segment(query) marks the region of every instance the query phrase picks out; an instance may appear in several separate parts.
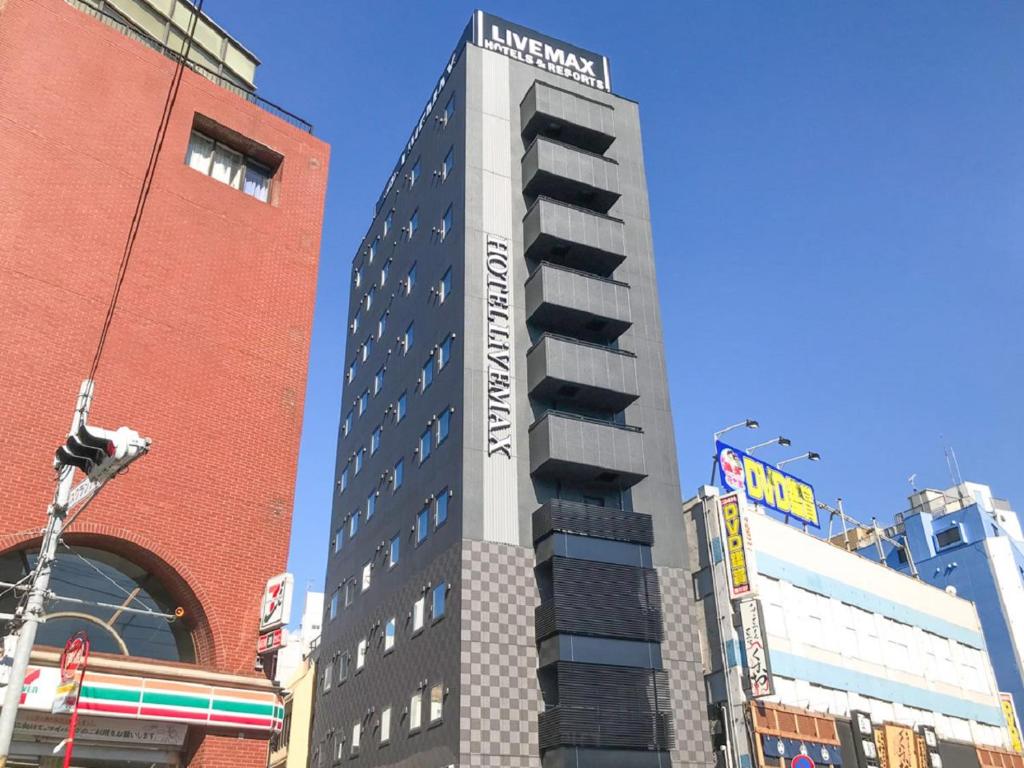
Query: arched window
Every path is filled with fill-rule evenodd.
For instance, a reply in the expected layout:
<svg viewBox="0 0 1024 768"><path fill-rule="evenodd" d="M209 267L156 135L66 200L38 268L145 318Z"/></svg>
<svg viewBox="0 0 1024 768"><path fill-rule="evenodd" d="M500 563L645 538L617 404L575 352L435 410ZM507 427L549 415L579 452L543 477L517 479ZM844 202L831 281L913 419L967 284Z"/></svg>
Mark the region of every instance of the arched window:
<svg viewBox="0 0 1024 768"><path fill-rule="evenodd" d="M46 609L47 621L38 625L37 644L62 648L68 637L78 630L87 630L93 651L170 661L195 663L195 650L190 631L179 621L127 611L122 608L144 608L173 615L176 606L163 586L151 573L120 556L102 550L86 547L75 547L73 551L62 548L58 553L48 588L58 596L87 601L83 603L56 600L49 602ZM26 576L35 566L38 556L37 550L24 549L0 555L0 581L14 583ZM17 595L0 587L0 613L13 613L17 603ZM102 603L113 607L102 607L95 604Z"/></svg>

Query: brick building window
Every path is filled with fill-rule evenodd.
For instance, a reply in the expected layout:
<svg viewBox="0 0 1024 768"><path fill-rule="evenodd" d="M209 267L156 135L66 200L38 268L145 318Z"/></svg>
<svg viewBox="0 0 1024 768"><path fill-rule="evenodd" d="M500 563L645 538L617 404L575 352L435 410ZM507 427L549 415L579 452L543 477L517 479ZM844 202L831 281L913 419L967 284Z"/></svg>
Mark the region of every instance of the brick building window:
<svg viewBox="0 0 1024 768"><path fill-rule="evenodd" d="M270 168L214 139L193 129L190 138L186 163L189 167L243 192L263 202L268 202L272 172Z"/></svg>

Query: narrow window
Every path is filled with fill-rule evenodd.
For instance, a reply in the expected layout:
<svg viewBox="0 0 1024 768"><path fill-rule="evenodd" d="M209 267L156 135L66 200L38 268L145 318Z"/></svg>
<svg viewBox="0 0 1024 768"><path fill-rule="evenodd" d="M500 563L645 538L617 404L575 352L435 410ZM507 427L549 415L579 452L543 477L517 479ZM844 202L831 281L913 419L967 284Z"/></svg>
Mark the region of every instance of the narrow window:
<svg viewBox="0 0 1024 768"><path fill-rule="evenodd" d="M424 624L425 597L422 597L414 603L412 615L412 628L414 633L422 629Z"/></svg>
<svg viewBox="0 0 1024 768"><path fill-rule="evenodd" d="M327 692L331 689L332 679L329 669L325 669L322 678L322 688L323 692Z"/></svg>
<svg viewBox="0 0 1024 768"><path fill-rule="evenodd" d="M430 702L429 715L431 724L438 722L442 719L443 709L443 684L436 684L430 688Z"/></svg>
<svg viewBox="0 0 1024 768"><path fill-rule="evenodd" d="M389 743L390 737L391 711L392 711L390 705L382 711L380 723L380 740L381 744Z"/></svg>
<svg viewBox="0 0 1024 768"><path fill-rule="evenodd" d="M449 233L453 230L453 209L451 204L446 210L442 219L440 235L442 240L446 238Z"/></svg>
<svg viewBox="0 0 1024 768"><path fill-rule="evenodd" d="M429 426L422 434L419 441L419 460L422 465L430 456L432 448L432 438Z"/></svg>
<svg viewBox="0 0 1024 768"><path fill-rule="evenodd" d="M380 317L378 321L377 332L378 338L383 339L387 324L387 319L389 312L385 311Z"/></svg>
<svg viewBox="0 0 1024 768"><path fill-rule="evenodd" d="M455 160L454 155L454 147L451 147L444 160L442 170L442 180L446 180L453 169Z"/></svg>
<svg viewBox="0 0 1024 768"><path fill-rule="evenodd" d="M386 216L384 221L383 232L384 237L388 236L393 226L393 210L388 212Z"/></svg>
<svg viewBox="0 0 1024 768"><path fill-rule="evenodd" d="M344 528L340 526L336 531L334 538L334 553L337 554L343 549Z"/></svg>
<svg viewBox="0 0 1024 768"><path fill-rule="evenodd" d="M420 175L421 171L421 161L418 157L410 170L409 177L409 184L410 188L414 186Z"/></svg>
<svg viewBox="0 0 1024 768"><path fill-rule="evenodd" d="M416 691L410 698L409 713L409 723L410 731L417 731L421 726L421 707L422 697L420 691Z"/></svg>
<svg viewBox="0 0 1024 768"><path fill-rule="evenodd" d="M357 311L353 318L351 329L354 335L359 329L361 325L362 317L362 310L360 307Z"/></svg>
<svg viewBox="0 0 1024 768"><path fill-rule="evenodd" d="M385 626L384 639L384 648L385 652L389 651L394 647L396 638L396 620L393 616L387 622Z"/></svg>
<svg viewBox="0 0 1024 768"><path fill-rule="evenodd" d="M443 582L433 588L432 595L432 620L437 621L445 615L447 584Z"/></svg>
<svg viewBox="0 0 1024 768"><path fill-rule="evenodd" d="M419 225L418 220L418 209L413 212L413 213L409 220L408 227L408 239L412 239L418 229Z"/></svg>
<svg viewBox="0 0 1024 768"><path fill-rule="evenodd" d="M453 93L446 104L443 115L442 122L444 126L447 126L450 119L454 116L455 110L455 94Z"/></svg>
<svg viewBox="0 0 1024 768"><path fill-rule="evenodd" d="M330 601L329 620L335 619L337 615L339 604L339 591L337 588L333 593Z"/></svg>
<svg viewBox="0 0 1024 768"><path fill-rule="evenodd" d="M351 410L346 414L343 429L343 433L346 437L350 432L352 428L353 422L353 411Z"/></svg>
<svg viewBox="0 0 1024 768"><path fill-rule="evenodd" d="M373 455L381 449L382 429L379 425L373 432L371 436L371 455Z"/></svg>
<svg viewBox="0 0 1024 768"><path fill-rule="evenodd" d="M244 193L263 202L267 202L269 197L271 171L267 168L258 164L249 158L246 158L245 171L245 176L243 186Z"/></svg>
<svg viewBox="0 0 1024 768"><path fill-rule="evenodd" d="M355 462L355 475L358 475L361 471L363 467L365 459L366 451L365 447L361 447L356 453Z"/></svg>
<svg viewBox="0 0 1024 768"><path fill-rule="evenodd" d="M369 261L372 263L376 256L379 248L380 238L376 236L371 243L369 249Z"/></svg>
<svg viewBox="0 0 1024 768"><path fill-rule="evenodd" d="M404 459L399 459L396 463L394 468L393 483L393 491L397 491L402 485L404 481Z"/></svg>
<svg viewBox="0 0 1024 768"><path fill-rule="evenodd" d="M446 522L448 515L448 511L449 491L447 487L440 491L435 502L435 528L439 527Z"/></svg>
<svg viewBox="0 0 1024 768"><path fill-rule="evenodd" d="M346 465L342 472L341 477L339 482L340 490L342 493L347 489L349 482L349 465Z"/></svg>
<svg viewBox="0 0 1024 768"><path fill-rule="evenodd" d="M366 518L368 522L376 512L377 494L375 490L367 496L367 503Z"/></svg>
<svg viewBox="0 0 1024 768"><path fill-rule="evenodd" d="M372 307L375 300L376 294L376 287L371 287L367 293L365 299L365 307L368 311Z"/></svg>
<svg viewBox="0 0 1024 768"><path fill-rule="evenodd" d="M427 508L423 508L416 516L416 544L418 545L425 541L429 532L429 513Z"/></svg>
<svg viewBox="0 0 1024 768"><path fill-rule="evenodd" d="M433 381L433 371L434 367L433 362L433 355L427 359L422 368L421 383L421 392L425 392L431 385Z"/></svg>
<svg viewBox="0 0 1024 768"><path fill-rule="evenodd" d="M349 535L350 540L354 538L359 533L361 512L357 510L350 516Z"/></svg>
<svg viewBox="0 0 1024 768"><path fill-rule="evenodd" d="M344 586L344 604L346 608L351 605L354 599L355 593L355 584L354 580L347 580Z"/></svg>
<svg viewBox="0 0 1024 768"><path fill-rule="evenodd" d="M398 398L396 408L396 420L400 422L407 414L407 409L408 405L407 400L407 393L403 392Z"/></svg>
<svg viewBox="0 0 1024 768"><path fill-rule="evenodd" d="M437 444L440 445L448 438L450 429L450 420L451 414L450 409L447 408L438 414L437 423Z"/></svg>
<svg viewBox="0 0 1024 768"><path fill-rule="evenodd" d="M385 367L382 366L375 374L373 392L374 396L379 395L383 388L384 382Z"/></svg>
<svg viewBox="0 0 1024 768"><path fill-rule="evenodd" d="M440 302L444 303L452 291L452 270L450 266L446 271L441 279L439 287L439 294Z"/></svg>
<svg viewBox="0 0 1024 768"><path fill-rule="evenodd" d="M390 259L382 265L381 270L380 284L382 288L386 285L389 276L390 270L391 261Z"/></svg>
<svg viewBox="0 0 1024 768"><path fill-rule="evenodd" d="M340 657L339 664L339 680L343 681L347 680L350 674L351 660L351 655L346 652Z"/></svg>
<svg viewBox="0 0 1024 768"><path fill-rule="evenodd" d="M353 754L357 754L359 750L361 738L361 721L356 721L353 725L352 731L351 752Z"/></svg>
<svg viewBox="0 0 1024 768"><path fill-rule="evenodd" d="M439 369L443 369L450 361L451 357L452 337L449 335L444 339L439 347L438 356L438 365Z"/></svg>
<svg viewBox="0 0 1024 768"><path fill-rule="evenodd" d="M364 668L366 661L366 655L368 644L367 638L364 638L359 641L357 648L356 663L356 670L358 671Z"/></svg>
<svg viewBox="0 0 1024 768"><path fill-rule="evenodd" d="M406 296L407 295L411 294L415 286L416 280L416 264L414 263L410 268L407 274L405 289Z"/></svg>
<svg viewBox="0 0 1024 768"><path fill-rule="evenodd" d="M389 551L389 568L395 567L400 561L400 536L395 536L390 540Z"/></svg>
<svg viewBox="0 0 1024 768"><path fill-rule="evenodd" d="M352 383L358 372L359 361L358 357L352 360L349 365L347 371L347 383Z"/></svg>
<svg viewBox="0 0 1024 768"><path fill-rule="evenodd" d="M410 323L403 336L403 354L407 354L411 348L414 342L414 323Z"/></svg>
<svg viewBox="0 0 1024 768"><path fill-rule="evenodd" d="M372 562L368 562L363 566L362 574L361 591L364 592L369 589L371 584L372 572Z"/></svg>
<svg viewBox="0 0 1024 768"><path fill-rule="evenodd" d="M369 401L369 391L367 390L360 395L358 406L358 415L361 416L364 414L368 407Z"/></svg>

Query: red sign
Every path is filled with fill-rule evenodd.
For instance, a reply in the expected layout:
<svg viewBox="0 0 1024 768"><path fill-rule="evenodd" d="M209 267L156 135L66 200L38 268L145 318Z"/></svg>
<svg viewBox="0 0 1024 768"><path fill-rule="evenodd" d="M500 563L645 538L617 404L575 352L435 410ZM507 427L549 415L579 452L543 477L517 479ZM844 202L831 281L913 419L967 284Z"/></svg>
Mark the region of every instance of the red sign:
<svg viewBox="0 0 1024 768"><path fill-rule="evenodd" d="M278 649L284 645L284 636L282 627L265 634L259 637L257 648L258 654L262 654L269 653Z"/></svg>
<svg viewBox="0 0 1024 768"><path fill-rule="evenodd" d="M89 643L85 633L77 633L67 640L60 662L61 676L62 682L67 683L74 681L78 672L85 665L88 655Z"/></svg>
<svg viewBox="0 0 1024 768"><path fill-rule="evenodd" d="M815 762L809 755L799 754L793 758L791 762L791 768L815 768Z"/></svg>

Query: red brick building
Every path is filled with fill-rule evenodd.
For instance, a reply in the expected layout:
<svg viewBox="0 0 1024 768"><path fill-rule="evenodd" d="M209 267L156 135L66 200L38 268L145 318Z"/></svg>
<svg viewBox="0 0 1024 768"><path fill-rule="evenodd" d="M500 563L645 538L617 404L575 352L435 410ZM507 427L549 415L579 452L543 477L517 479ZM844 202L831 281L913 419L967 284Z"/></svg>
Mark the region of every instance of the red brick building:
<svg viewBox="0 0 1024 768"><path fill-rule="evenodd" d="M276 695L254 666L260 596L265 581L286 567L329 151L305 124L251 94L257 59L206 17L199 18L192 68L186 68L97 380L90 422L107 428L128 425L154 441L151 452L107 488L67 534L51 588L58 593L107 592L107 602L186 611L184 619L174 623L106 610L86 619L58 602L48 609L61 615L40 630L40 640L50 646L82 624L94 638L96 678L143 708L148 698L167 703L165 723L120 710L138 737L116 745L87 735L76 749L76 765L185 765L218 768L265 765L269 732L262 707ZM5 465L0 477L0 581L14 581L33 561L53 488L52 455L68 428L79 384L88 372L176 61L172 55L193 16L186 0L0 0L0 382L0 418ZM57 731L56 715L28 712L33 727L15 733L22 750L19 765L47 765L50 743L24 734ZM32 656L45 677L57 654L43 647ZM255 713L251 718L212 718L220 703L225 712ZM100 704L84 725L108 724ZM208 714L187 711L206 695ZM0 599L0 614L12 606L10 593Z"/></svg>

